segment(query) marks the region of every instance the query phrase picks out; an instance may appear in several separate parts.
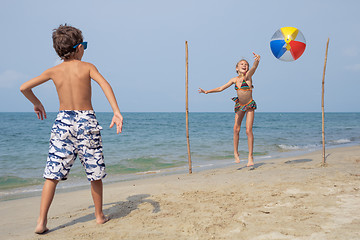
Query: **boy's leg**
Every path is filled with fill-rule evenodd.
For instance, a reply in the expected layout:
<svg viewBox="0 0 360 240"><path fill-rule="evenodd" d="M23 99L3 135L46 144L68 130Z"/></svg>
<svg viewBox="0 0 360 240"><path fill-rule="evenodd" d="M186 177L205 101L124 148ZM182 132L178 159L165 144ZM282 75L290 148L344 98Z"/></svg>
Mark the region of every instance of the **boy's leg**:
<svg viewBox="0 0 360 240"><path fill-rule="evenodd" d="M235 114L234 132L233 134L234 134L233 138L234 150L235 163L240 163L239 153L238 153L239 135L240 131L241 123L243 119L245 112L239 111Z"/></svg>
<svg viewBox="0 0 360 240"><path fill-rule="evenodd" d="M253 147L254 141L253 130L254 114L254 110L248 110L246 116L247 114L246 121L246 132L248 140L248 151L249 149L248 161L247 166L252 166L254 165L253 158Z"/></svg>
<svg viewBox="0 0 360 240"><path fill-rule="evenodd" d="M47 224L47 215L54 196L56 187L58 182L60 182L58 180L46 179L43 187L41 199L40 209L40 213L35 231L35 233L41 234L49 230L46 226Z"/></svg>
<svg viewBox="0 0 360 240"><path fill-rule="evenodd" d="M91 181L91 192L94 203L95 209L95 213L96 221L98 224L102 224L108 221L110 219L109 218L105 216L102 209L103 201L103 187L102 180L97 180L95 181Z"/></svg>
<svg viewBox="0 0 360 240"><path fill-rule="evenodd" d="M84 131L79 131L77 137L78 155L81 162L85 169L86 174L88 179L91 183L91 192L95 208L95 212L96 222L99 224L103 224L109 220L104 214L102 209L103 201L103 184L101 179L106 176L104 159L102 149L102 143L100 131L102 128L96 119L95 113L91 110L92 111L79 111L76 121L77 121L78 129L83 129Z"/></svg>

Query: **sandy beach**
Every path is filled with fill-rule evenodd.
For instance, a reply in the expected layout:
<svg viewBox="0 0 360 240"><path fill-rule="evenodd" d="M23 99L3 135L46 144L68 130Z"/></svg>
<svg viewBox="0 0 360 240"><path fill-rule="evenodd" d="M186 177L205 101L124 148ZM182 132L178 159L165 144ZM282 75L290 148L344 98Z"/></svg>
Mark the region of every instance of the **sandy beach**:
<svg viewBox="0 0 360 240"><path fill-rule="evenodd" d="M225 168L208 170L191 174L181 174L165 176L152 176L146 179L108 184L104 185L104 212L112 218L105 225L96 225L93 214L94 211L89 189L56 194L55 198L49 213L48 226L50 230L47 234L39 235L33 233L38 215L40 201L40 197L36 197L0 202L0 239L45 239L49 240L62 239L259 239L360 239L360 146L327 149L327 167L321 167L322 156L320 151L310 153L294 157L256 161L254 169L244 167L244 163L230 166Z"/></svg>

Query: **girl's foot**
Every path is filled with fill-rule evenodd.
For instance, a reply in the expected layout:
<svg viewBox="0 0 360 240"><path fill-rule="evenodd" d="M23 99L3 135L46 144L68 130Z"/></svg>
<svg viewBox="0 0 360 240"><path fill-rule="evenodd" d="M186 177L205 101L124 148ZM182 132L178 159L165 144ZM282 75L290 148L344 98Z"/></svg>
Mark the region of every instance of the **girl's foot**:
<svg viewBox="0 0 360 240"><path fill-rule="evenodd" d="M44 223L38 222L38 223L35 229L35 233L40 234L42 234L48 231L49 230L46 226L46 223Z"/></svg>
<svg viewBox="0 0 360 240"><path fill-rule="evenodd" d="M235 153L234 152L235 162L236 163L240 163L240 161L239 154Z"/></svg>
<svg viewBox="0 0 360 240"><path fill-rule="evenodd" d="M247 167L254 166L254 164L253 157L248 157L248 160Z"/></svg>

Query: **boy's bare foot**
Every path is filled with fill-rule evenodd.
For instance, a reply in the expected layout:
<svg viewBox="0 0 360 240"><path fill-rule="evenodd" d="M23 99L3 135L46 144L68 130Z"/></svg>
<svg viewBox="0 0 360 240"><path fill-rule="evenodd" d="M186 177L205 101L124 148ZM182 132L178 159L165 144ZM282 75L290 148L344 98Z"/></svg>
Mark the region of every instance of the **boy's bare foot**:
<svg viewBox="0 0 360 240"><path fill-rule="evenodd" d="M45 224L39 223L38 223L35 229L35 233L40 234L46 233L49 229L46 227L46 222Z"/></svg>
<svg viewBox="0 0 360 240"><path fill-rule="evenodd" d="M240 163L240 161L239 154L234 153L235 161L235 163Z"/></svg>
<svg viewBox="0 0 360 240"><path fill-rule="evenodd" d="M99 224L103 224L110 220L110 218L102 214L101 216L97 217L96 218L96 223Z"/></svg>

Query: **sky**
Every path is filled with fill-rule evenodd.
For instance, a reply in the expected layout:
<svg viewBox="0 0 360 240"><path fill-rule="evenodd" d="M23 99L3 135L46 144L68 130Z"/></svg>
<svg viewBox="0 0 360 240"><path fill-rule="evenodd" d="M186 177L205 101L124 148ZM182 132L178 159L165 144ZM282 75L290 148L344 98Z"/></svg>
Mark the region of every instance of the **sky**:
<svg viewBox="0 0 360 240"><path fill-rule="evenodd" d="M50 1L46 0L0 0L1 47L0 70L0 112L33 112L33 106L19 91L20 85L61 62L52 46L52 30L65 23L81 29L88 44L83 60L94 64L112 86L122 112L185 112L185 40L189 45L189 112L233 112L234 103L230 99L237 94L232 86L221 93L203 95L198 93L198 87L208 90L221 86L236 76L235 65L243 57L253 64L252 51L262 56L259 66L253 77L254 90L253 97L257 103L259 112L321 112L321 92L325 58L326 42L330 38L325 79L325 112L360 112L360 13L360 0L335 1L331 0L305 0L291 3L287 1L195 0L130 0L105 1L77 0ZM273 56L270 49L271 37L280 27L297 27L306 39L306 50L298 60L284 63ZM47 112L57 112L59 107L56 91L51 80L35 88L34 92L42 102ZM93 81L93 106L96 112L110 112L111 108L99 86Z"/></svg>

